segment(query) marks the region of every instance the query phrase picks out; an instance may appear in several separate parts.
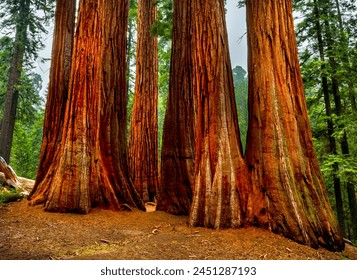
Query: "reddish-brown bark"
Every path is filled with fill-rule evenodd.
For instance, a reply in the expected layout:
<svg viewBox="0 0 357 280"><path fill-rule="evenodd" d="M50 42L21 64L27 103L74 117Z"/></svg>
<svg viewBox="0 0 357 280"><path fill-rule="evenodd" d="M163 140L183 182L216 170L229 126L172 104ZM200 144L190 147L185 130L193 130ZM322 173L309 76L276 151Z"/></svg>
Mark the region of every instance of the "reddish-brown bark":
<svg viewBox="0 0 357 280"><path fill-rule="evenodd" d="M57 151L61 144L61 141L65 108L68 95L69 83L71 67L71 60L75 27L76 0L58 0L56 3L56 8L54 34L52 48L50 77L44 123L42 145L41 147L39 169L37 173L35 186L29 196L29 200L35 192L37 197L44 199L45 194L49 189L47 185L42 183L46 176L50 176L49 172L55 171L55 169L50 167Z"/></svg>
<svg viewBox="0 0 357 280"><path fill-rule="evenodd" d="M191 62L193 66L192 79L195 119L195 158L194 185L192 203L189 220L190 225L218 228L223 227L237 227L242 225L241 197L237 191L245 188L246 172L241 149L235 100L232 73L228 47L228 38L226 30L224 0L194 0L190 2L190 22L192 22L191 55Z"/></svg>
<svg viewBox="0 0 357 280"><path fill-rule="evenodd" d="M190 59L190 27L191 25L189 1L185 0L174 1L174 13L171 64L170 73L169 92L164 125L161 158L161 180L159 194L158 209L166 210L171 213L188 215L190 209L192 198L192 190L194 179L194 117L193 100L191 80L192 70Z"/></svg>
<svg viewBox="0 0 357 280"><path fill-rule="evenodd" d="M333 213L328 201L323 180L314 151L308 117L302 80L299 66L292 14L292 1L274 0L247 0L247 7L249 66L249 125L246 160L252 185L248 193L248 198L245 208L248 223L266 227L275 232L280 233L300 243L314 247L322 246L332 250L341 250L344 244Z"/></svg>
<svg viewBox="0 0 357 280"><path fill-rule="evenodd" d="M126 39L128 8L128 1L104 0L89 1L83 0L80 4L72 61L71 78L69 88L68 100L65 110L61 142L59 149L49 168L48 175L40 182L50 188L45 192L32 194L31 203L35 204L44 202L47 211L88 213L92 207L99 205L115 209L119 209L126 205L144 209L143 204L129 179L127 163L126 129Z"/></svg>
<svg viewBox="0 0 357 280"><path fill-rule="evenodd" d="M157 36L153 36L150 31L153 23L157 18L157 8L156 1L150 0L139 0L138 5L138 16L136 60L136 78L133 109L131 119L129 149L129 165L131 176L136 189L144 201L153 201L154 197L157 193L158 183L158 121L157 117L158 103L158 40Z"/></svg>

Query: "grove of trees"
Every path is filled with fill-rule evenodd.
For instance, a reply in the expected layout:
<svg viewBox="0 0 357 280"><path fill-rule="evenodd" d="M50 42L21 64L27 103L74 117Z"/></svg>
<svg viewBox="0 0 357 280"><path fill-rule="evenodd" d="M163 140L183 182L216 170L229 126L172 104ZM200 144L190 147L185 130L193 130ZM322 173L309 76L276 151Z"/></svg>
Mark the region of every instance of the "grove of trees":
<svg viewBox="0 0 357 280"><path fill-rule="evenodd" d="M15 158L26 146L37 151L29 160L34 171L28 176L36 177L35 185L28 198L31 205L44 204L45 211L89 213L91 208L99 206L112 209L145 209L145 202L156 200L157 209L180 215L188 215L188 225L214 228L250 226L264 227L302 244L339 251L345 247L343 237L357 240L356 178L357 167L356 150L356 105L355 101L357 76L356 3L346 0L312 1L254 0L241 1L247 12L248 70L231 66L226 25L224 0L137 0L55 1L38 0L19 0L0 6L1 12L12 11L0 24L16 31L14 37L3 35L0 41L0 95L1 113L0 154L20 172L22 167ZM39 33L53 13L55 19L49 83L45 110L41 106L38 94L39 78L27 68L41 46L26 39L29 32ZM43 120L43 133L41 150L39 136ZM41 11L42 17L22 10Z"/></svg>

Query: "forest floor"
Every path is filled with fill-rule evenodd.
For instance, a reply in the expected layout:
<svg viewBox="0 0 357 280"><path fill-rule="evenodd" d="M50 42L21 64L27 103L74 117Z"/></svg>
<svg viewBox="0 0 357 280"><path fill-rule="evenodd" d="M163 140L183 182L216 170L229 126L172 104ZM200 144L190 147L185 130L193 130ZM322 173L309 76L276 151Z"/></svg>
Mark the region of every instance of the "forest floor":
<svg viewBox="0 0 357 280"><path fill-rule="evenodd" d="M70 260L74 259L129 260L191 260L219 259L224 260L259 260L263 259L278 260L286 260L333 259L337 260L346 259L357 259L357 248L350 245L342 252L338 253L330 252L321 248L317 250L304 246L278 235L262 229L250 228L216 230L187 227L187 216L175 216L161 211L151 212L134 211L130 212L117 212L100 209L93 209L89 215L51 213L45 212L41 206L32 207L28 205L26 199L18 202L9 203L0 207L0 259L20 260L53 259L61 259Z"/></svg>

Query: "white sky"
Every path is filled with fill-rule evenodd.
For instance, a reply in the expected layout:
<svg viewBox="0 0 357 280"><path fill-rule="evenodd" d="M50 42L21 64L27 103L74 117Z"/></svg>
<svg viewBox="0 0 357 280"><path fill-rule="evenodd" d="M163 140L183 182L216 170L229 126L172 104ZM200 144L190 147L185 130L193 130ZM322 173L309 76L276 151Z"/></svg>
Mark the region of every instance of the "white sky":
<svg viewBox="0 0 357 280"><path fill-rule="evenodd" d="M242 68L247 69L247 46L245 9L237 9L237 0L227 0L227 7L226 5L227 12L226 17L227 23L227 27L229 39L229 46L231 58L232 68L238 65L244 67ZM40 63L40 60L37 61L36 66L35 72L41 75L43 82L43 87L41 92L43 95L46 91L48 85L49 75L50 62L44 63ZM53 26L49 27L50 32L44 39L45 49L40 52L40 58L51 58L52 38L52 34Z"/></svg>
<svg viewBox="0 0 357 280"><path fill-rule="evenodd" d="M238 65L242 67L247 71L247 47L246 24L246 17L245 8L237 9L237 0L227 0L227 7L226 5L227 13L226 18L229 41L230 55L231 56L232 68Z"/></svg>

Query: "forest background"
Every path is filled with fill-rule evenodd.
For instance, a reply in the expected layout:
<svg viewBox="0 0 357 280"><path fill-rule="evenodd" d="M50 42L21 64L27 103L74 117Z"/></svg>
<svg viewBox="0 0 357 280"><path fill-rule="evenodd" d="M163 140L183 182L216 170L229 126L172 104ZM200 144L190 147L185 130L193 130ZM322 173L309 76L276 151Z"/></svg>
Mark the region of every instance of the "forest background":
<svg viewBox="0 0 357 280"><path fill-rule="evenodd" d="M357 113L355 97L357 92L357 3L353 0L307 1L294 0L296 31L300 54L300 60L315 148L324 177L330 201L336 213L342 231L348 239L357 240L356 186L357 182ZM16 87L19 96L16 113L15 127L11 152L10 163L20 177L35 178L37 172L39 155L41 145L48 72L53 24L54 1L38 0L30 0L31 14L29 27L30 39L26 41L24 60L20 83ZM238 5L238 1L228 0L226 8L235 91L241 137L244 148L248 124L248 109L247 105L248 87L246 56L245 16L243 4ZM161 146L161 137L167 99L170 63L172 16L172 0L159 0L157 4L159 8L159 18L152 28L152 34L159 37L159 151ZM8 2L15 1L0 0L0 121L3 117L12 55L16 38L16 25L20 19L16 10L8 10ZM128 61L130 66L128 70L128 121L133 103L133 95L135 80L135 49L137 6L136 0L131 2L128 37Z"/></svg>

